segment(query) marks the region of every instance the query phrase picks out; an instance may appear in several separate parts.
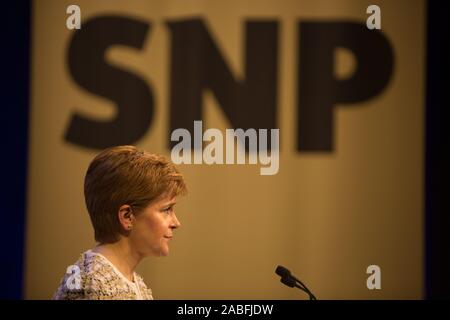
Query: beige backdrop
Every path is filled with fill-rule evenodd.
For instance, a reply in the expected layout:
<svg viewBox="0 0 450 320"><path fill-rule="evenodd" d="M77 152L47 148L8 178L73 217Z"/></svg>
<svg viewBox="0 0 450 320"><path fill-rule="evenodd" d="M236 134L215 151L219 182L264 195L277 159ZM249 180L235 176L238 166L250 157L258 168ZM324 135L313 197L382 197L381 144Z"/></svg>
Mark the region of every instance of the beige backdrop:
<svg viewBox="0 0 450 320"><path fill-rule="evenodd" d="M279 91L277 107L281 141L280 172L273 176L259 176L259 165L181 165L191 193L179 202L177 213L182 223L172 244L170 256L166 258L147 258L138 268L157 299L292 299L307 298L304 294L281 285L273 270L279 263L287 266L307 284L319 299L362 299L423 298L424 223L423 176L424 152L424 85L425 1L378 1L382 11L382 29L392 43L395 57L395 70L388 87L378 97L360 104L360 108L338 108L335 114L336 152L329 154L296 152L296 27L299 20L355 19L365 23L367 7L372 1L277 1L84 1L78 0L83 21L103 13L138 17L153 24L142 52L118 45L107 52L109 62L138 74L152 85L155 102L155 116L146 136L136 144L148 150L171 156L167 145L169 62L170 33L164 21L181 17L202 16L235 76L243 73L242 51L243 21L250 18L270 18L279 20ZM107 119L113 115L113 102L82 90L71 78L66 63L66 52L72 32L66 28L66 7L74 2L38 0L33 3L32 86L26 268L26 299L47 299L51 297L67 267L77 259L80 253L94 245L93 232L84 204L83 181L86 168L96 152L65 143L63 136L73 111L77 111ZM204 126L223 129L231 127L211 93L204 92ZM373 263L381 267L382 290L368 290L366 268ZM337 73L349 73L356 63L347 51L336 51Z"/></svg>

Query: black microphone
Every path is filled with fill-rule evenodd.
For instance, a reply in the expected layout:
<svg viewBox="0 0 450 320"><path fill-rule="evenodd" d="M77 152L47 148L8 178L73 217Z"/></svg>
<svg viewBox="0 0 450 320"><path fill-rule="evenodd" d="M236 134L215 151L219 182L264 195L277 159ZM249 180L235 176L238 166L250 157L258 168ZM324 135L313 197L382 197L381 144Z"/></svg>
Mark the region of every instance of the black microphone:
<svg viewBox="0 0 450 320"><path fill-rule="evenodd" d="M281 276L280 282L290 287L296 287L307 293L309 296L310 300L316 300L316 298L306 286L298 279L292 275L290 271L286 268L282 266L278 265L275 271L277 275Z"/></svg>

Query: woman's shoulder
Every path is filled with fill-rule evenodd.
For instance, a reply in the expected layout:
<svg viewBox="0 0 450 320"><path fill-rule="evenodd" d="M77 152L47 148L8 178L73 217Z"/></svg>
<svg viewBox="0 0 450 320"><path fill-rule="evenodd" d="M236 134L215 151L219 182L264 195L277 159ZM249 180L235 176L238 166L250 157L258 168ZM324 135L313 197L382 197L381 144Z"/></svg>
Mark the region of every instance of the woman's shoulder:
<svg viewBox="0 0 450 320"><path fill-rule="evenodd" d="M89 250L84 252L76 263L79 267L82 272L88 277L94 274L97 276L103 276L108 278L115 275L114 271L110 264L105 259L105 258L98 254Z"/></svg>
<svg viewBox="0 0 450 320"><path fill-rule="evenodd" d="M58 300L61 299L68 300L79 299L111 299L118 295L118 291L123 290L121 282L109 264L100 256L89 250L81 254L76 262L68 267L53 298Z"/></svg>

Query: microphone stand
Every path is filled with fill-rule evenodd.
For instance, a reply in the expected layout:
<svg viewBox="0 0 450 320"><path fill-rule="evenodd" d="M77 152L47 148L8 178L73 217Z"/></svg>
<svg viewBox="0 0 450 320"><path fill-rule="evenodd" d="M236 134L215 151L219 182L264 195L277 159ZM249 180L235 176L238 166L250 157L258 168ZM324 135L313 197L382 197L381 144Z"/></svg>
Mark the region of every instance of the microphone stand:
<svg viewBox="0 0 450 320"><path fill-rule="evenodd" d="M296 287L307 293L309 297L309 300L317 300L315 296L305 287L303 287L297 284L295 284L295 288Z"/></svg>
<svg viewBox="0 0 450 320"><path fill-rule="evenodd" d="M297 282L294 286L302 290L308 294L310 300L317 300L316 298L306 286L305 284L304 284L298 279L292 275L290 276Z"/></svg>

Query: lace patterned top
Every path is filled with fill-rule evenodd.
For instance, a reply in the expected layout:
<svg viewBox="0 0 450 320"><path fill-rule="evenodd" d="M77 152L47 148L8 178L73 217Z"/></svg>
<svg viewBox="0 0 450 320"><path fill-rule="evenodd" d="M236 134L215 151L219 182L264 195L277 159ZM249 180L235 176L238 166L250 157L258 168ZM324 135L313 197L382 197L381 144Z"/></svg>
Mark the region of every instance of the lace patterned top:
<svg viewBox="0 0 450 320"><path fill-rule="evenodd" d="M53 297L54 300L153 300L152 292L145 284L142 277L134 272L134 283L127 279L107 258L100 254L88 250L82 254L80 258L75 264L68 267L67 272L62 279L58 288Z"/></svg>

